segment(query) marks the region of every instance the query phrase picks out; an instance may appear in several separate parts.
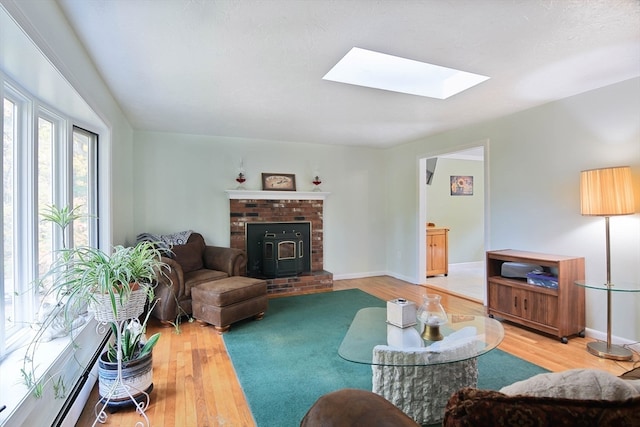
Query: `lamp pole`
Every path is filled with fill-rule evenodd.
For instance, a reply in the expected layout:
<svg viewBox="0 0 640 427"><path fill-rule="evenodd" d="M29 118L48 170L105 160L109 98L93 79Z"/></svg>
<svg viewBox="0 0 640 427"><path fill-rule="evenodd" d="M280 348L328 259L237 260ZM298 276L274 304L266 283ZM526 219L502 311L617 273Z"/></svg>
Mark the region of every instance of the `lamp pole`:
<svg viewBox="0 0 640 427"><path fill-rule="evenodd" d="M591 342L587 344L587 348L590 353L602 358L617 360L631 360L634 354L628 349L620 346L612 345L611 340L611 331L612 315L611 311L612 299L612 291L611 289L613 285L611 281L610 254L610 241L609 220L609 216L605 216L606 238L606 275L607 309L607 334L606 345L601 342Z"/></svg>

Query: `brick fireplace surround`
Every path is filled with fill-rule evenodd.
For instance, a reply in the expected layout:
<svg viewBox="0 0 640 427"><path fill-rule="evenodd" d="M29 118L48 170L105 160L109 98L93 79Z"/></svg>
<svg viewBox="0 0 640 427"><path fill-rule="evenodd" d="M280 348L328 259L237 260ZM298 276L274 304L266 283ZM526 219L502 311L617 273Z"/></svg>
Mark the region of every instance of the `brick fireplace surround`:
<svg viewBox="0 0 640 427"><path fill-rule="evenodd" d="M328 193L316 192L261 191L229 190L230 208L230 247L239 249L246 250L246 242L245 227L246 223L263 222L298 222L307 221L311 223L311 272L291 277L267 279L268 294L273 295L299 294L325 291L333 289L333 274L324 270L323 265L323 201Z"/></svg>

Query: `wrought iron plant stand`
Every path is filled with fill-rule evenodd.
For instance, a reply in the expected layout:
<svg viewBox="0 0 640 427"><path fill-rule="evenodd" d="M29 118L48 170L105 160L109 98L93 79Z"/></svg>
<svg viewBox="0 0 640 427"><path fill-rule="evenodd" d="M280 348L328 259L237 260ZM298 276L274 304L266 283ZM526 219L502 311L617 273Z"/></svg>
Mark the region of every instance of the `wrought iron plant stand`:
<svg viewBox="0 0 640 427"><path fill-rule="evenodd" d="M107 391L96 403L94 410L96 417L93 426L98 423L105 423L108 417L107 410L110 404L114 404L114 399L117 398L119 405L123 398L126 402L130 400L136 408L136 410L144 419L137 422L134 427L150 426L150 422L145 412L151 402L147 391L139 389L123 380L122 367L122 336L123 330L129 320L138 318L143 312L147 294L144 290L137 290L132 292L130 298L120 307L114 316L109 296L97 296L95 304L91 304L96 319L99 323L96 328L98 333L104 333L110 324L114 324L116 328L117 374ZM135 398L132 390L137 396Z"/></svg>

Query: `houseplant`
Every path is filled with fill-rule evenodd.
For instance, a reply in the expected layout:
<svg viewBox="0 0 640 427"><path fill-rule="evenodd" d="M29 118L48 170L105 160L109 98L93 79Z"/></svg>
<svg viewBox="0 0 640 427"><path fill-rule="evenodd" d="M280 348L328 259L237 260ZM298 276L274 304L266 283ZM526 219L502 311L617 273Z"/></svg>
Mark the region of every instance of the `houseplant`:
<svg viewBox="0 0 640 427"><path fill-rule="evenodd" d="M145 334L146 324L150 314L150 309L142 323L136 318L124 321L120 323L111 322L111 330L117 341L109 344L107 350L102 353L98 361L98 370L100 402L107 406L114 407L130 405L134 400L138 406L146 407L148 403L148 393L153 389L152 358L152 350L160 336L159 332L147 339ZM126 382L128 388L123 387Z"/></svg>
<svg viewBox="0 0 640 427"><path fill-rule="evenodd" d="M164 274L163 270L168 267L161 259L160 254L153 242L141 242L132 247L116 246L111 254L90 246L67 247L63 236L63 248L55 252L53 262L49 269L39 280L41 298L56 301L38 323L35 336L29 345L24 360L22 374L25 384L34 387L36 396L41 395L44 384L53 378L37 378L34 360L39 341L41 342L46 330L55 326L71 333L74 328L74 323L80 314L88 311L101 323L117 322L120 327L125 319L137 318L144 310L145 303L152 300L154 295L152 283L158 274ZM77 209L61 208L50 206L42 214L43 220L50 222L59 228L62 235L65 236L67 227L80 216ZM116 346L120 348L121 340L116 340Z"/></svg>
<svg viewBox="0 0 640 427"><path fill-rule="evenodd" d="M54 205L45 209L42 215L44 221L48 221L59 227L63 238L63 248L55 253L53 263L47 272L41 277L40 282L47 294L53 295L56 301L63 301L66 308L85 307L88 303L92 310L101 309L100 303L109 302L112 317L117 319L130 313L120 311L126 309L127 302L142 293L150 302L154 296L152 283L158 274L162 274L162 270L169 267L161 260L161 253L153 242L143 241L131 247L115 246L111 255L98 248L85 246L67 248L64 243L65 229L79 216L77 209L59 208ZM106 319L98 318L99 321L111 321L108 315ZM124 318L138 317L141 311L134 316Z"/></svg>

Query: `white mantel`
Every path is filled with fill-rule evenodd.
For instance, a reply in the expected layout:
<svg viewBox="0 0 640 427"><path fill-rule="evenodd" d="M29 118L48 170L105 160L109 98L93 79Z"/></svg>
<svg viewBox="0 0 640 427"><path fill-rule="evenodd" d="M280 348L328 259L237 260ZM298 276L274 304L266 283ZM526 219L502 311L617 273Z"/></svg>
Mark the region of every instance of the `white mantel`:
<svg viewBox="0 0 640 427"><path fill-rule="evenodd" d="M330 193L329 192L313 191L309 191L305 192L301 191L265 191L243 190L225 190L230 200L231 199L267 200L325 200Z"/></svg>

